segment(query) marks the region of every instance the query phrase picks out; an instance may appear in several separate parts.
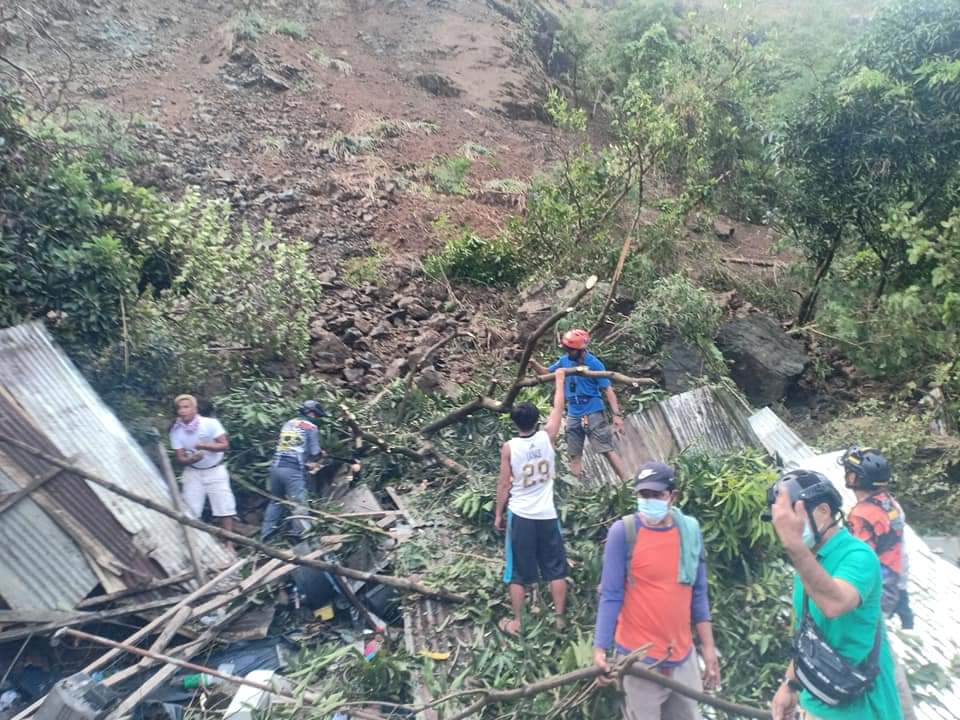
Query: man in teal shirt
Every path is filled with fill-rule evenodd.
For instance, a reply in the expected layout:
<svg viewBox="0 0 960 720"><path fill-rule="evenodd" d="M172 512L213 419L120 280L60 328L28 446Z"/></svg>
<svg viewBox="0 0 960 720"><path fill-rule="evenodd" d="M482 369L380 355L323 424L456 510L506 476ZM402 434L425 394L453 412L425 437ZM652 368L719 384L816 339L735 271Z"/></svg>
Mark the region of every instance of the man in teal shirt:
<svg viewBox="0 0 960 720"><path fill-rule="evenodd" d="M841 523L841 499L839 493L825 476L815 472L799 470L786 473L771 489L769 516L789 558L797 572L794 585L793 602L797 630L803 613L804 595L808 598L810 616L826 643L849 663L857 667L871 654L879 627L880 643L878 658L879 673L865 692L848 703L830 705L819 698L799 679L792 661L771 704L773 720L793 720L798 704L807 720L903 720L895 683L894 668L881 611L882 577L879 559L870 547L852 535Z"/></svg>

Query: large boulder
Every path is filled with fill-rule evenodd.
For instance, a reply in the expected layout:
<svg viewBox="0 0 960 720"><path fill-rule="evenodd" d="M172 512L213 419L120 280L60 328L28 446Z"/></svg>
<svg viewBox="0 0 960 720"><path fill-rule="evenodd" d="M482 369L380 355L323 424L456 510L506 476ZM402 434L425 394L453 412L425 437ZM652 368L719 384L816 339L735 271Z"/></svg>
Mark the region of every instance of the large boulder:
<svg viewBox="0 0 960 720"><path fill-rule="evenodd" d="M731 321L722 326L717 337L717 344L729 365L732 378L744 392L751 403L758 407L766 406L783 398L791 386L802 373L809 360L805 352L803 344L787 335L776 321L769 316L757 314Z"/></svg>
<svg viewBox="0 0 960 720"><path fill-rule="evenodd" d="M706 362L704 356L698 348L680 338L675 338L664 347L662 355L662 372L664 388L669 394L678 394L691 389L696 386L696 380L707 375Z"/></svg>

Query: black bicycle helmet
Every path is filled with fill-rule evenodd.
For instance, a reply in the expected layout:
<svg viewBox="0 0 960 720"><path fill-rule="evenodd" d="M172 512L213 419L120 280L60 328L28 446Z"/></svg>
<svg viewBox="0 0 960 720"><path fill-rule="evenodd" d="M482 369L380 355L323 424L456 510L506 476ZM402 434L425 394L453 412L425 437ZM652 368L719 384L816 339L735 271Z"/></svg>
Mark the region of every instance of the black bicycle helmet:
<svg viewBox="0 0 960 720"><path fill-rule="evenodd" d="M838 464L845 468L845 472L854 474L856 478L856 488L871 489L879 485L885 485L889 483L891 475L888 461L878 450L871 448L860 448L855 446L846 450L838 460Z"/></svg>
<svg viewBox="0 0 960 720"><path fill-rule="evenodd" d="M319 401L313 400L306 400L301 405L299 409L300 414L305 416L309 413L313 413L320 417L326 417L327 413Z"/></svg>
<svg viewBox="0 0 960 720"><path fill-rule="evenodd" d="M792 506L798 501L803 501L809 515L818 504L827 503L834 514L842 508L842 499L840 493L826 476L819 472L806 470L793 470L783 474L767 491L767 509L761 518L768 521L772 518L770 508L775 503L781 492L787 492Z"/></svg>

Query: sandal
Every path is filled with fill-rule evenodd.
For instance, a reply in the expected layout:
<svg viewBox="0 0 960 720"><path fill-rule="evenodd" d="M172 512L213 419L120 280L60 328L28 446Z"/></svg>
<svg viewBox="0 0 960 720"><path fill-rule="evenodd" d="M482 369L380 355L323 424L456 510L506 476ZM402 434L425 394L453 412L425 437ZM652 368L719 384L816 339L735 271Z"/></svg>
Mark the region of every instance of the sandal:
<svg viewBox="0 0 960 720"><path fill-rule="evenodd" d="M521 622L515 619L508 617L504 617L498 622L498 627L502 633L513 636L518 636L521 629Z"/></svg>

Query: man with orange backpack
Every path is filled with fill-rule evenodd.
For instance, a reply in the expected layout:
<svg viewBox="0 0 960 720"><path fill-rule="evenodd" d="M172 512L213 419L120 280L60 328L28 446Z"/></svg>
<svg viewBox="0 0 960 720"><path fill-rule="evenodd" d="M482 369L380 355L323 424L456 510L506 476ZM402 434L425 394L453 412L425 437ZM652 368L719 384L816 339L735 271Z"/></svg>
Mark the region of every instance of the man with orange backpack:
<svg viewBox="0 0 960 720"><path fill-rule="evenodd" d="M613 433L622 433L624 423L619 404L609 379L583 376L567 373L564 390L567 413L565 432L570 461L570 471L578 479L582 473L582 457L585 440L588 436L594 450L606 456L618 476L624 481L628 477L621 458L614 448ZM539 375L547 374L560 368L569 369L583 366L592 371L605 371L605 365L586 349L590 339L589 333L582 329L572 329L563 335L561 344L566 354L547 367L531 359L530 365ZM612 428L605 415L604 397L612 412Z"/></svg>

